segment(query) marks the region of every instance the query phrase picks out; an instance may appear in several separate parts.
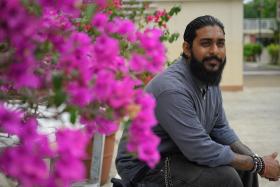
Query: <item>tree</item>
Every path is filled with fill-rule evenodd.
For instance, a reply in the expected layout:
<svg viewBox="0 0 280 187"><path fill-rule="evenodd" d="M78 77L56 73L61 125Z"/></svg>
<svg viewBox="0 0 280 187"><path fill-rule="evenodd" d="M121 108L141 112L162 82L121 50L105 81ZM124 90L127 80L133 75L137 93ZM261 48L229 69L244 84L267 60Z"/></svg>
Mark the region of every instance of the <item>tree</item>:
<svg viewBox="0 0 280 187"><path fill-rule="evenodd" d="M244 18L258 18L260 17L259 9L260 11L261 2L262 0L255 0L248 2L244 4ZM276 16L276 6L277 0L263 0L263 2L262 13L261 17L264 18L275 18ZM259 11L256 11L257 10Z"/></svg>

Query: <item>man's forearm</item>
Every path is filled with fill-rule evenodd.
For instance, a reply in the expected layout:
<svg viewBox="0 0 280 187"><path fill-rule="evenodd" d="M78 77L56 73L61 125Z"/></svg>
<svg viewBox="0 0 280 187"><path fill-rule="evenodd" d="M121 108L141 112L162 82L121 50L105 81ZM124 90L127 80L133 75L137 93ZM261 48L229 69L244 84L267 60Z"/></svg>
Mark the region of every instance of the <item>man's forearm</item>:
<svg viewBox="0 0 280 187"><path fill-rule="evenodd" d="M238 153L236 154L247 155L251 155L255 154L251 151L251 149L245 145L239 140L237 141L236 141L232 144L230 146L233 152Z"/></svg>
<svg viewBox="0 0 280 187"><path fill-rule="evenodd" d="M239 140L237 141L236 141L232 144L230 146L233 152L235 152L234 160L231 163L231 164L235 169L244 170L251 170L254 166L253 159L248 155L253 155L253 152L245 145Z"/></svg>
<svg viewBox="0 0 280 187"><path fill-rule="evenodd" d="M235 169L242 170L252 170L254 166L253 160L250 156L238 154L235 153L234 156L234 160L230 163Z"/></svg>

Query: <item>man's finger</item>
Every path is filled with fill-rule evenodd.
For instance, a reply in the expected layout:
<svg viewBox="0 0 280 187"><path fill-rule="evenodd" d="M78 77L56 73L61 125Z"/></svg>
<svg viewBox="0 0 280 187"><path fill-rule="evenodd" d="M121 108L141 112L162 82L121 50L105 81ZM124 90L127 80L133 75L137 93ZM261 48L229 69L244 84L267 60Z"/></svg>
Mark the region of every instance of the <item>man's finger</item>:
<svg viewBox="0 0 280 187"><path fill-rule="evenodd" d="M274 160L277 156L278 154L279 153L275 152L274 153L273 152L271 156L273 157Z"/></svg>
<svg viewBox="0 0 280 187"><path fill-rule="evenodd" d="M269 181L278 181L280 179L278 178L269 178Z"/></svg>

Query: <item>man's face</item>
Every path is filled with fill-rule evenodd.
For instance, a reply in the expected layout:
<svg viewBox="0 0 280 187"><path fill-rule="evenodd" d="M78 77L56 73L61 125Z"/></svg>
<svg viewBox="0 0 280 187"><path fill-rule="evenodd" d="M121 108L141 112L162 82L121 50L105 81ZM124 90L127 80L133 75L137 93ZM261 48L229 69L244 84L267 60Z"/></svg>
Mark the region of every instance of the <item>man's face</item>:
<svg viewBox="0 0 280 187"><path fill-rule="evenodd" d="M226 61L225 36L222 30L219 26L208 26L201 28L196 31L196 36L191 47L188 49L190 57L190 61L191 69L195 76L202 81L208 84L213 85L218 85L221 79L221 75Z"/></svg>

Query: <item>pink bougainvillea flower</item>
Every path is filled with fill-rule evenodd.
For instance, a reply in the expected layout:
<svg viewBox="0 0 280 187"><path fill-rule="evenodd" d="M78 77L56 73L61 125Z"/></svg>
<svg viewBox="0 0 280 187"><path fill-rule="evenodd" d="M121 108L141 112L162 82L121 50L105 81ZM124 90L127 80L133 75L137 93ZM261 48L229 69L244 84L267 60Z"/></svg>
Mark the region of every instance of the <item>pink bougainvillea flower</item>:
<svg viewBox="0 0 280 187"><path fill-rule="evenodd" d="M20 146L16 147L6 148L0 156L0 167L1 171L2 171L9 176L16 178L20 183L22 186L26 187L30 187L35 186L35 184L40 186L44 186L49 174L48 169L46 164L42 158L41 155L32 153L24 146Z"/></svg>
<svg viewBox="0 0 280 187"><path fill-rule="evenodd" d="M95 17L93 17L91 22L93 26L97 28L99 31L103 31L106 26L106 24L107 24L109 20L108 15L107 15L103 13L97 13L97 14L93 16Z"/></svg>
<svg viewBox="0 0 280 187"><path fill-rule="evenodd" d="M121 8L122 4L122 0L113 0L113 5L117 8Z"/></svg>
<svg viewBox="0 0 280 187"><path fill-rule="evenodd" d="M114 74L110 71L102 70L98 72L96 77L95 84L93 90L94 96L100 101L106 101L110 98L113 93L113 89L112 87L115 83L116 80L115 79Z"/></svg>
<svg viewBox="0 0 280 187"><path fill-rule="evenodd" d="M88 140L88 135L84 132L80 130L62 129L56 132L57 152L63 154L75 157L76 158L84 158L86 157L85 150ZM75 149L72 149L72 147L75 147Z"/></svg>
<svg viewBox="0 0 280 187"><path fill-rule="evenodd" d="M72 155L66 155L63 157L61 157L55 160L53 167L53 171L51 176L50 177L46 186L47 187L58 187L56 186L70 187L73 182L75 182L80 181L86 178L85 166L83 162L81 160L71 156Z"/></svg>
<svg viewBox="0 0 280 187"><path fill-rule="evenodd" d="M21 134L22 129L22 125L21 121L22 113L15 111L8 110L7 108L3 106L3 103L0 103L0 129L5 130L3 131L10 134L14 134L18 135Z"/></svg>
<svg viewBox="0 0 280 187"><path fill-rule="evenodd" d="M86 86L83 86L79 84L78 83L73 81L67 85L67 90L70 97L70 103L71 103L78 106L83 107L90 103L94 98L94 96L91 89Z"/></svg>
<svg viewBox="0 0 280 187"><path fill-rule="evenodd" d="M140 55L136 54L133 54L129 63L130 67L131 70L139 73L144 72L147 70L148 63L149 63L145 57L145 56Z"/></svg>
<svg viewBox="0 0 280 187"><path fill-rule="evenodd" d="M122 107L131 103L134 94L134 90L135 82L129 79L125 79L121 81L120 80L116 81L114 85L112 85L112 94L110 98L109 96L109 104L111 107L116 109ZM124 91L125 89L125 93Z"/></svg>
<svg viewBox="0 0 280 187"><path fill-rule="evenodd" d="M146 139L150 141L146 141L142 142L138 149L138 153L139 159L146 162L149 167L154 168L156 165L160 160L160 155L158 151L157 150L157 146L158 146L160 141L159 137L155 136L153 134Z"/></svg>
<svg viewBox="0 0 280 187"><path fill-rule="evenodd" d="M82 160L88 156L85 151L88 141L95 132L108 135L118 130L119 122L127 118L132 122L129 128L128 150L137 154L140 159L153 168L159 160L159 154L157 148L159 140L153 133L152 128L157 123L154 114L155 102L151 95L144 93L140 78L144 73L153 74L162 70L165 60L165 49L160 40L163 31L154 28L139 30L132 20L115 17L114 10L122 5L120 0L95 0L87 3L94 3L98 6L93 13L93 17L89 19L90 23L84 23L80 18L85 14L80 14L84 7L79 7L87 0L50 0L28 1L29 4L35 3L39 11L35 11L26 7L21 0L2 0L0 8L0 43L7 42L12 51L7 61L2 59L0 88L4 97L10 98L9 92L18 94L31 105L21 106L29 112L34 110L30 103L35 106L41 101L48 106L54 104L50 100L57 88L65 94L66 99L62 106L76 108L79 122L83 125L84 129L60 129L56 131L56 139L51 144L46 134L39 133L37 118L21 111L8 109L0 103L0 130L15 135L19 138L19 145L2 150L0 157L0 171L18 181L21 186L59 187L70 186L72 182L85 178L85 170ZM165 11L159 11L149 19L160 22L162 16L167 16ZM61 83L52 82L55 73L63 76ZM45 162L46 157L53 159L53 164L50 170ZM60 118L62 114L58 113L54 118ZM36 110L36 114L42 116L40 112Z"/></svg>
<svg viewBox="0 0 280 187"><path fill-rule="evenodd" d="M157 162L158 162L160 158L159 154L157 150L157 146L158 146L160 141L158 137L153 134L152 127L156 125L156 120L154 114L153 116L155 105L155 101L153 97L147 93L139 90L136 97L135 102L139 105L141 109L133 120L131 126L128 131L131 138L128 139L127 149L132 152L136 152L141 160L145 161L150 167L154 167Z"/></svg>
<svg viewBox="0 0 280 187"><path fill-rule="evenodd" d="M23 88L21 87L35 88L39 87L40 83L40 78L35 75L34 68L32 68L32 65L27 63L22 63L18 62L20 63L15 63L10 66L9 75L10 80L14 83L15 88Z"/></svg>
<svg viewBox="0 0 280 187"><path fill-rule="evenodd" d="M94 47L94 51L97 62L98 61L101 63L105 61L109 61L110 62L114 60L119 54L119 44L118 40L112 38L104 34L101 35L96 38L96 39Z"/></svg>
<svg viewBox="0 0 280 187"><path fill-rule="evenodd" d="M103 7L105 7L107 4L107 0L95 0L95 3L100 6Z"/></svg>
<svg viewBox="0 0 280 187"><path fill-rule="evenodd" d="M148 23L153 21L154 20L154 16L150 15L149 14L146 18L146 22Z"/></svg>
<svg viewBox="0 0 280 187"><path fill-rule="evenodd" d="M100 133L107 135L109 135L117 131L118 127L117 123L111 120L105 119L107 118L98 117L94 119L96 120L95 121L97 125L97 131Z"/></svg>

